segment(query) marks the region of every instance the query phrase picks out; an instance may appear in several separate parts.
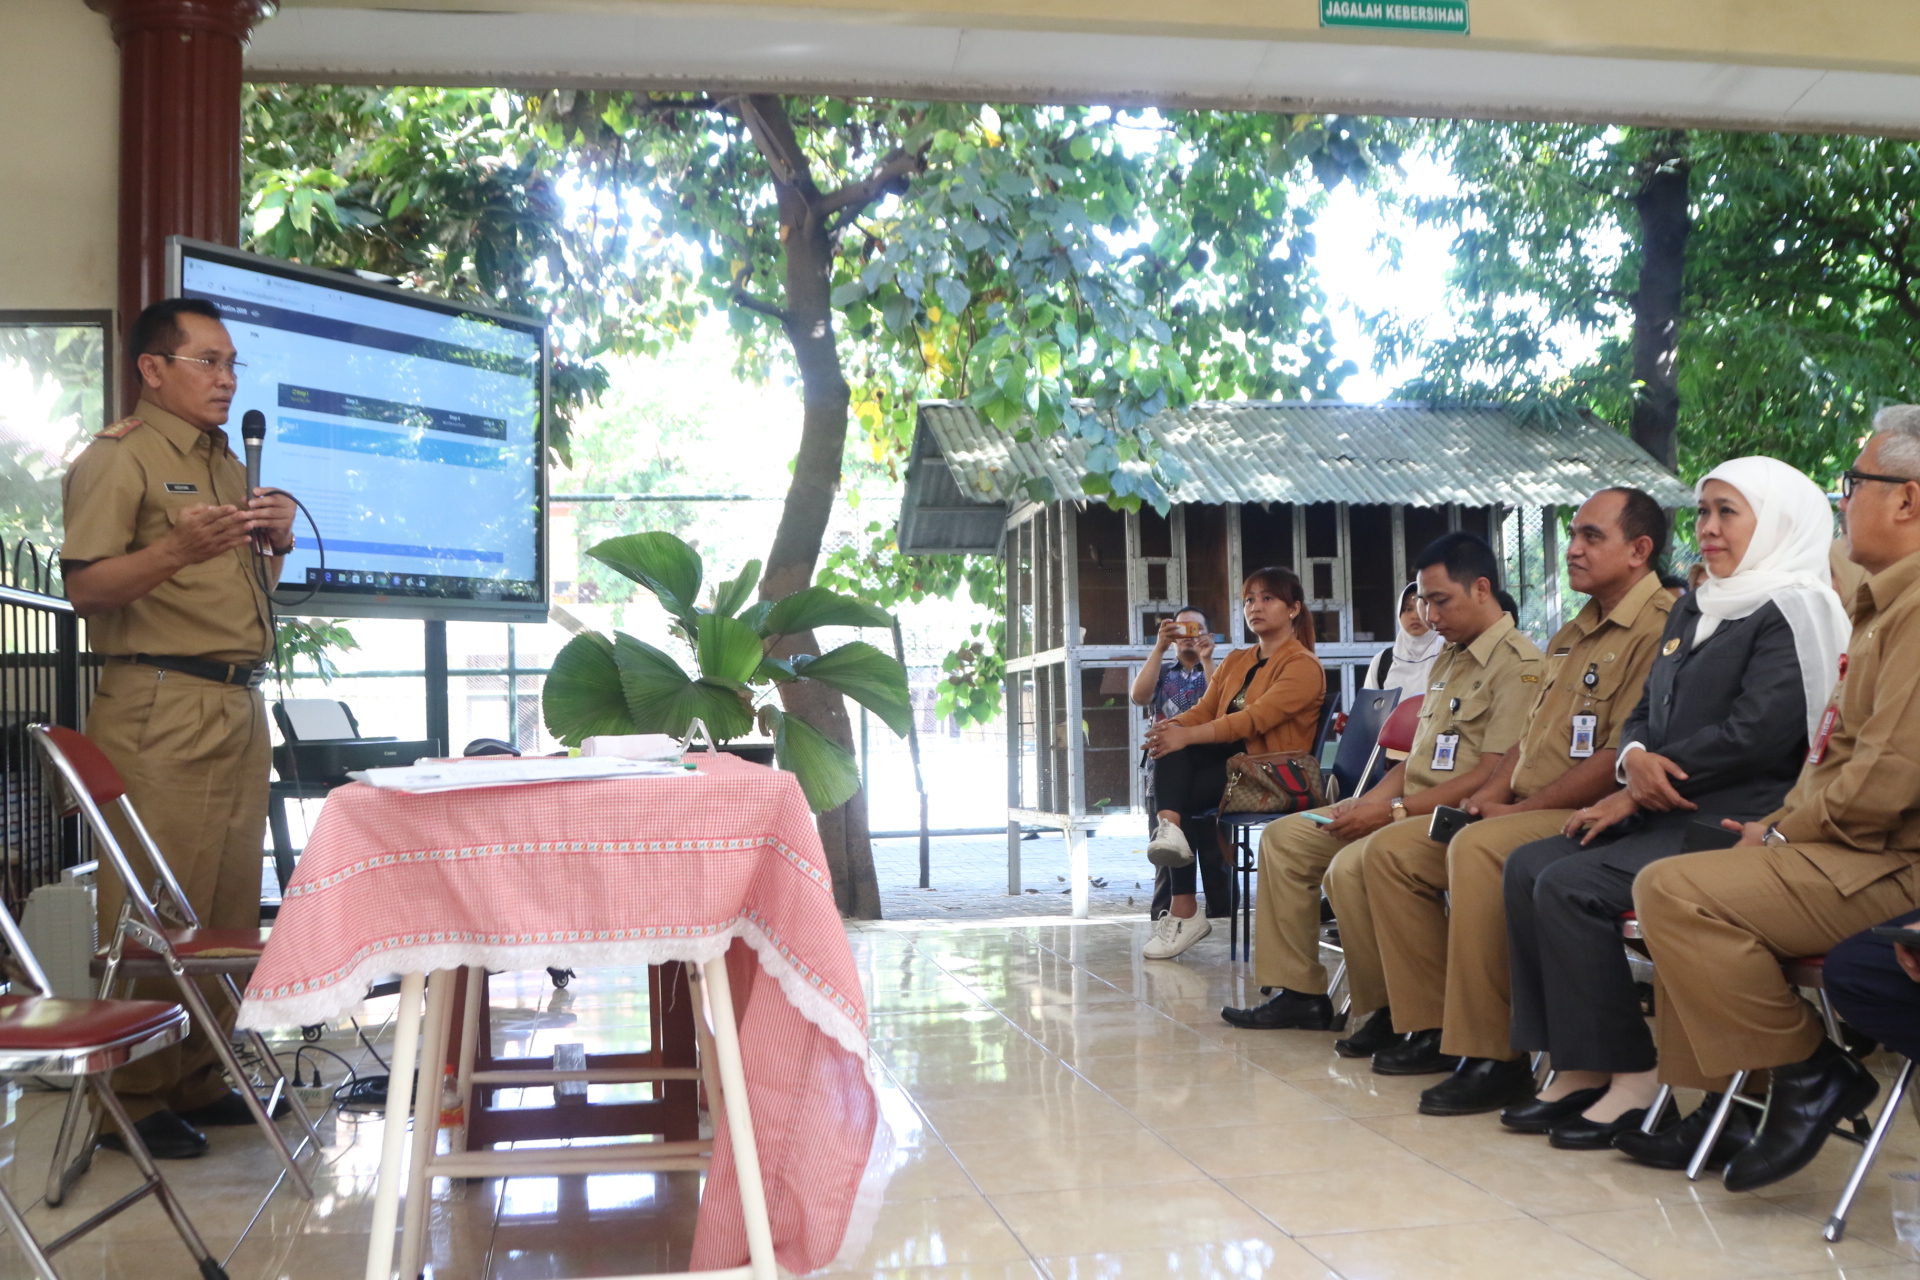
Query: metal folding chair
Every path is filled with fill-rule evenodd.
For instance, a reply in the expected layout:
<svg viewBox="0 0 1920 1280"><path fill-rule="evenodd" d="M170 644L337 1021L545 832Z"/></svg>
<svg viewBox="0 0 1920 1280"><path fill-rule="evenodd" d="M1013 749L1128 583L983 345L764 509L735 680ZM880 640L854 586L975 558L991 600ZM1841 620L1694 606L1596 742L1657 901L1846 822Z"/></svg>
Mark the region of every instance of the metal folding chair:
<svg viewBox="0 0 1920 1280"><path fill-rule="evenodd" d="M253 973L267 938L261 929L204 929L166 860L125 795L125 785L114 766L90 740L70 729L34 724L27 731L65 783L101 854L125 887L125 900L99 970L99 994L110 999L119 985L144 977L171 977L194 1020L205 1029L224 1068L302 1196L312 1199L312 1186L270 1114L284 1095L305 1134L298 1150L321 1146L317 1132L265 1039L257 1032L244 1033L273 1084L270 1099L263 1105L196 980L215 978L236 1011L243 998L237 980ZM45 1199L56 1206L91 1162L97 1119L86 1105L84 1091L72 1092L56 1143ZM106 820L101 805L115 803L156 874L156 895L150 898ZM181 923L170 927L160 914L163 907Z"/></svg>
<svg viewBox="0 0 1920 1280"><path fill-rule="evenodd" d="M0 941L17 962L16 982L0 1000L0 1074L48 1073L74 1076L73 1095L94 1094L118 1126L143 1179L138 1186L55 1239L42 1243L31 1231L4 1184L0 1182L0 1222L12 1232L36 1280L61 1280L50 1259L57 1253L149 1195L157 1198L206 1280L225 1280L226 1275L173 1195L110 1085L111 1071L184 1039L190 1027L187 1012L180 1005L159 1001L58 999L51 996L52 985L7 910L0 906ZM41 994L20 994L19 977Z"/></svg>

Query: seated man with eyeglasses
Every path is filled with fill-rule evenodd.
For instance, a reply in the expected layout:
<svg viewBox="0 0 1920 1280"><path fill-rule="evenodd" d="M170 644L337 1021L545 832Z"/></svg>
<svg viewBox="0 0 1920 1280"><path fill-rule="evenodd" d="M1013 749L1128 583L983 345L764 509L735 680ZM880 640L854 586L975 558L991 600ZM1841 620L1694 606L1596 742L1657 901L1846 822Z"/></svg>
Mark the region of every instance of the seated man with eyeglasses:
<svg viewBox="0 0 1920 1280"><path fill-rule="evenodd" d="M142 392L133 414L100 432L69 468L64 485L63 571L68 598L87 623L90 649L107 657L85 729L121 773L135 808L179 878L204 926L258 929L262 839L267 811L270 747L259 683L273 642L264 584L276 581L284 556L293 549L293 501L282 494L246 490L246 473L224 434L240 364L217 307L203 300L171 299L145 309L131 327L127 346ZM224 1081L205 1028L196 1025L188 1040L116 1072L114 1085L152 1154L163 1159L197 1156L208 1147L201 1126L251 1124L251 1114ZM112 877L101 877L98 910L103 939L116 924L124 890ZM158 983L137 997L173 1000L172 983ZM116 832L141 869L138 843L123 829Z"/></svg>

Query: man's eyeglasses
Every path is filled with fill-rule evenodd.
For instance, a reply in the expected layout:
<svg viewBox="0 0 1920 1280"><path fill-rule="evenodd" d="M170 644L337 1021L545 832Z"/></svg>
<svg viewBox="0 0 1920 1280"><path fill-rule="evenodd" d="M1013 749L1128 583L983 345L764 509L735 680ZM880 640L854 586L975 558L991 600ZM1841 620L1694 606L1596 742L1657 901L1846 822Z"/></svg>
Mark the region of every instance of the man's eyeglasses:
<svg viewBox="0 0 1920 1280"><path fill-rule="evenodd" d="M245 363L233 358L221 360L164 353L154 353L169 361L184 361L194 363L205 367L211 371L226 373L231 376L236 375L238 371L247 367Z"/></svg>
<svg viewBox="0 0 1920 1280"><path fill-rule="evenodd" d="M1865 481L1875 481L1898 485L1914 484L1916 479L1909 477L1900 477L1862 472L1850 469L1842 473L1840 480L1840 489L1842 498L1850 498L1859 483Z"/></svg>

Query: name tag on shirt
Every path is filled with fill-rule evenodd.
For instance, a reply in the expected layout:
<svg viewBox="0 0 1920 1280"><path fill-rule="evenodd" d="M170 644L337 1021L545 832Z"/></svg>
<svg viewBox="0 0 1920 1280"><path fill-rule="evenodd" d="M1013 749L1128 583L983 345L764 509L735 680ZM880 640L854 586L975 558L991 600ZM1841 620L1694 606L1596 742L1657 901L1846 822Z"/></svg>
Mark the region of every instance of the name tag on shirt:
<svg viewBox="0 0 1920 1280"><path fill-rule="evenodd" d="M1569 754L1571 758L1581 759L1591 757L1595 751L1595 740L1597 729L1597 716L1590 714L1575 714L1572 718L1572 728Z"/></svg>
<svg viewBox="0 0 1920 1280"><path fill-rule="evenodd" d="M1455 769L1458 744L1461 736L1457 733L1444 733L1437 735L1430 767L1435 772L1449 772Z"/></svg>
<svg viewBox="0 0 1920 1280"><path fill-rule="evenodd" d="M167 482L164 486L169 493L184 494L200 492L196 483Z"/></svg>

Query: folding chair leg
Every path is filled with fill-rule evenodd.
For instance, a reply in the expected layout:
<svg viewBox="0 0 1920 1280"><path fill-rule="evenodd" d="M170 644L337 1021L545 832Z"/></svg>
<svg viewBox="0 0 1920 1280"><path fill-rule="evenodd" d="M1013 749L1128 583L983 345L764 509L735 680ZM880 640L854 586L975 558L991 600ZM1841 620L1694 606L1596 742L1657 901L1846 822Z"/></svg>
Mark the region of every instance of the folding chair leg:
<svg viewBox="0 0 1920 1280"><path fill-rule="evenodd" d="M1841 1031L1837 1015L1825 989L1821 988L1816 990L1819 1008L1827 1036L1832 1042L1843 1049L1848 1048Z"/></svg>
<svg viewBox="0 0 1920 1280"><path fill-rule="evenodd" d="M172 1192L143 1143L131 1139L126 1142L126 1153L133 1159L192 1256L205 1280L227 1280L227 1273L213 1257L191 1221L175 1199ZM103 1106L125 1134L133 1133L132 1124L119 1099L113 1094L110 1083L104 1075L87 1076L87 1082L99 1096Z"/></svg>
<svg viewBox="0 0 1920 1280"><path fill-rule="evenodd" d="M1909 1088L1915 1067L1914 1060L1906 1059L1889 1091L1881 1112L1866 1140L1833 1212L1822 1233L1825 1240L1837 1243L1844 1234L1851 1205L1874 1162L1897 1113L1901 1100Z"/></svg>
<svg viewBox="0 0 1920 1280"><path fill-rule="evenodd" d="M98 1130L98 1116L88 1102L88 1091L83 1080L75 1076L67 1097L53 1151L45 1193L48 1206L60 1206L72 1186L90 1169Z"/></svg>
<svg viewBox="0 0 1920 1280"><path fill-rule="evenodd" d="M1737 1105L1739 1091L1746 1081L1749 1073L1743 1070L1735 1073L1728 1085L1703 1137L1690 1160L1686 1170L1686 1177L1691 1181L1698 1180L1717 1141L1724 1129L1733 1106Z"/></svg>
<svg viewBox="0 0 1920 1280"><path fill-rule="evenodd" d="M302 1151L310 1143L316 1152L323 1144L312 1119L263 1035L256 1030L244 1033L276 1083L275 1099L269 1101L267 1114L271 1115L271 1108L280 1096L285 1096L306 1137L299 1146ZM223 990L237 1014L243 1003L243 995L233 977L223 973L220 977Z"/></svg>
<svg viewBox="0 0 1920 1280"><path fill-rule="evenodd" d="M298 1165L294 1153L247 1081L247 1076L197 983L176 968L174 973L181 996L196 1026L206 1029L209 1040L229 1077L239 1086L237 1092L253 1117L256 1125L267 1137L280 1161L304 1199L312 1200L313 1192L310 1181Z"/></svg>
<svg viewBox="0 0 1920 1280"><path fill-rule="evenodd" d="M1650 1135L1655 1132L1660 1119L1665 1113L1672 1099L1673 1091L1670 1085L1662 1084L1656 1094L1655 1098L1648 1108L1640 1129L1642 1133Z"/></svg>
<svg viewBox="0 0 1920 1280"><path fill-rule="evenodd" d="M23 1218L4 1187L0 1184L0 1221L13 1236L37 1280L62 1280L53 1268L50 1260L28 1228Z"/></svg>

